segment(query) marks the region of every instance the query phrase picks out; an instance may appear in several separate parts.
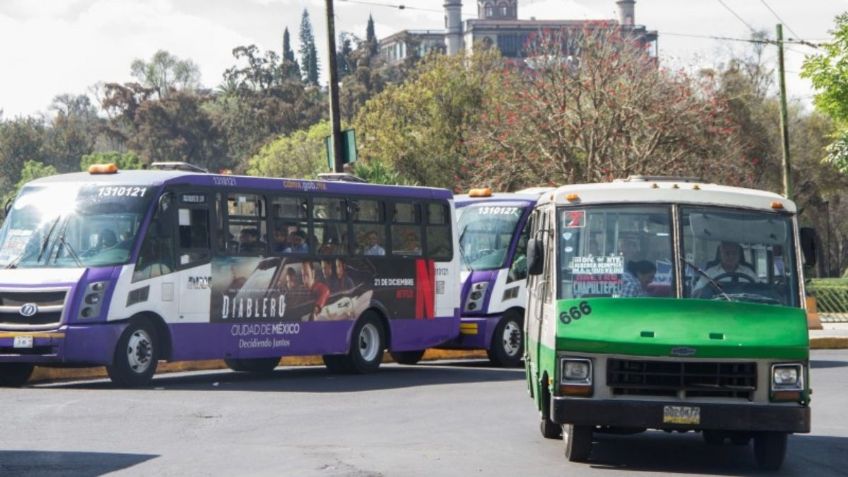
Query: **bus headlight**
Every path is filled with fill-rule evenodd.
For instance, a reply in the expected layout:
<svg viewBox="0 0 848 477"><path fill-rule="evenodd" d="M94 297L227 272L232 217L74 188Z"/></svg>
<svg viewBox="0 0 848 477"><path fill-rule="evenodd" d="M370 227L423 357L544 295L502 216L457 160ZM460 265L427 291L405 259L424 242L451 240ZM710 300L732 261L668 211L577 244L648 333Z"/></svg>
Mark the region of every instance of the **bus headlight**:
<svg viewBox="0 0 848 477"><path fill-rule="evenodd" d="M801 400L804 387L804 365L796 363L794 364L776 364L771 366L771 400L776 401L797 401Z"/></svg>
<svg viewBox="0 0 848 477"><path fill-rule="evenodd" d="M592 360L583 358L574 358L562 357L560 360L560 395L583 396L591 396L593 392L593 383Z"/></svg>
<svg viewBox="0 0 848 477"><path fill-rule="evenodd" d="M489 282L476 282L471 285L465 307L465 311L479 311L482 309L482 305L488 286Z"/></svg>
<svg viewBox="0 0 848 477"><path fill-rule="evenodd" d="M88 284L84 292L82 305L79 312L79 319L87 319L96 318L100 316L101 307L107 287L108 283L109 282L102 281L98 282L93 282Z"/></svg>

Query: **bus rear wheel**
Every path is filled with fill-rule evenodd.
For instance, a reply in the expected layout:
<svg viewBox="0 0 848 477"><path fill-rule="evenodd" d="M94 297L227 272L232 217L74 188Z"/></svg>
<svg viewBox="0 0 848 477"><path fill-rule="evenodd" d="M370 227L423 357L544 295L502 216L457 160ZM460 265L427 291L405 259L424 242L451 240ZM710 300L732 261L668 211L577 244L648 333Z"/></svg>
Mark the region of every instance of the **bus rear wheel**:
<svg viewBox="0 0 848 477"><path fill-rule="evenodd" d="M380 319L375 314L366 312L354 326L351 345L347 358L350 371L356 374L364 374L376 371L382 362L383 352L385 348L385 333Z"/></svg>
<svg viewBox="0 0 848 477"><path fill-rule="evenodd" d="M159 348L158 337L155 329L152 324L143 322L130 323L121 336L116 347L112 364L107 367L107 372L112 382L119 386L132 387L147 385L155 373L158 364Z"/></svg>
<svg viewBox="0 0 848 477"><path fill-rule="evenodd" d="M496 327L493 334L491 343L487 353L489 359L493 364L504 367L516 367L521 365L521 361L524 350L523 319L518 313L509 313L502 318Z"/></svg>
<svg viewBox="0 0 848 477"><path fill-rule="evenodd" d="M392 359L399 364L410 365L414 365L418 363L424 355L425 351L423 350L417 350L415 351L398 351L390 352Z"/></svg>
<svg viewBox="0 0 848 477"><path fill-rule="evenodd" d="M776 471L781 467L785 457L787 442L787 433L777 432L762 432L754 435L754 450L755 458L759 468L765 470Z"/></svg>
<svg viewBox="0 0 848 477"><path fill-rule="evenodd" d="M572 462L582 462L587 461L591 452L593 435L593 426L565 424L562 429L562 434L564 442L564 451L566 459Z"/></svg>
<svg viewBox="0 0 848 477"><path fill-rule="evenodd" d="M278 356L273 358L234 359L225 359L225 364L232 370L238 372L243 372L259 374L267 374L273 372L275 368L279 365L280 359Z"/></svg>
<svg viewBox="0 0 848 477"><path fill-rule="evenodd" d="M22 386L28 381L34 370L34 365L29 363L0 363L0 387L18 387Z"/></svg>

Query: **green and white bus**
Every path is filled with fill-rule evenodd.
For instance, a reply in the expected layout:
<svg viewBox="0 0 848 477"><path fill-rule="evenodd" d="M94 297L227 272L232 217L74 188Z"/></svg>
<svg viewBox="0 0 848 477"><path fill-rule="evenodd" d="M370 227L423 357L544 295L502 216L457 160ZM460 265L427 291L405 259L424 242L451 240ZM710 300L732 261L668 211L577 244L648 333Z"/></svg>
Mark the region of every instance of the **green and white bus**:
<svg viewBox="0 0 848 477"><path fill-rule="evenodd" d="M566 458L575 462L589 459L595 432L635 433L649 429L701 432L707 443L747 445L752 440L758 466L775 470L783 464L788 433L807 433L810 429L809 346L801 263L814 263L814 230L799 228L794 202L769 192L701 183L687 178L633 177L611 183L564 186L542 195L530 218L528 302L525 320L526 347L525 362L528 388L541 414L541 433L548 438L564 438Z"/></svg>

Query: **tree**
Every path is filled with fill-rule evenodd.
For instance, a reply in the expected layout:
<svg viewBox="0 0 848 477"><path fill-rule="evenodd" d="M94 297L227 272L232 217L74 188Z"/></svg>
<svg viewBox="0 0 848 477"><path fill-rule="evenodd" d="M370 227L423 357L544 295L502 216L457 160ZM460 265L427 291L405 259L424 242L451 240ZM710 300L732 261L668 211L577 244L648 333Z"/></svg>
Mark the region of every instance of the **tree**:
<svg viewBox="0 0 848 477"><path fill-rule="evenodd" d="M317 85L319 76L319 67L317 55L317 49L315 43L313 31L308 12L305 8L303 11L300 32L300 64L303 78L308 84Z"/></svg>
<svg viewBox="0 0 848 477"><path fill-rule="evenodd" d="M351 34L342 32L339 36L339 41L340 45L336 54L337 71L339 79L342 79L352 73L355 69L355 61L353 57L353 39L356 39Z"/></svg>
<svg viewBox="0 0 848 477"><path fill-rule="evenodd" d="M294 78L301 79L300 72L300 66L296 60L294 52L291 47L290 42L290 36L287 26L284 31L282 56L284 75L287 78Z"/></svg>
<svg viewBox="0 0 848 477"><path fill-rule="evenodd" d="M375 31L375 27L373 18L371 14L369 14L366 30L366 46L368 53L372 56L377 55L379 48L379 44L376 35Z"/></svg>
<svg viewBox="0 0 848 477"><path fill-rule="evenodd" d="M696 176L732 184L750 180L752 167L740 159L741 143L734 123L725 103L711 88L711 84L660 69L642 46L605 24L592 24L580 31L546 33L534 38L526 66L504 70L498 95L488 96L480 127L471 138L469 169L474 182L488 182L500 190L511 190L525 186L603 181L635 174Z"/></svg>
<svg viewBox="0 0 848 477"><path fill-rule="evenodd" d="M307 130L298 130L289 135L280 137L261 148L258 153L249 159L247 171L249 175L273 177L306 178L314 178L317 174L328 170L328 165L324 140L331 134L329 122L325 120L312 126Z"/></svg>
<svg viewBox="0 0 848 477"><path fill-rule="evenodd" d="M46 159L44 146L46 133L46 129L43 121L33 117L21 117L13 120L0 123L0 168L3 172L0 176L0 195L6 196L13 191L21 176L21 172L26 161L34 161L40 163L44 163Z"/></svg>
<svg viewBox="0 0 848 477"><path fill-rule="evenodd" d="M29 182L39 178L58 174L56 168L50 165L46 165L38 161L30 160L25 161L21 170L19 179L13 188L5 193L2 200L3 204L16 197L21 188Z"/></svg>
<svg viewBox="0 0 848 477"><path fill-rule="evenodd" d="M816 92L814 102L816 108L836 121L841 130L833 137L834 141L827 150L826 160L833 164L842 174L848 174L848 77L845 73L846 69L846 58L848 54L848 12L836 16L835 29L830 32L833 37L832 41L824 43L821 48L825 51L821 54L809 56L805 59L802 69L801 76L810 80Z"/></svg>
<svg viewBox="0 0 848 477"><path fill-rule="evenodd" d="M87 96L83 95L75 96L66 94L55 97L50 109L55 113L45 136L45 160L61 172L67 172L76 171L82 156L91 153L94 149L105 121L98 117L97 112Z"/></svg>
<svg viewBox="0 0 848 477"><path fill-rule="evenodd" d="M194 90L198 88L200 83L200 74L198 66L189 59L180 59L166 51L160 50L153 55L149 63L137 58L131 65L131 75L138 80L140 84L155 91L158 98L164 98L173 91L184 89Z"/></svg>
<svg viewBox="0 0 848 477"><path fill-rule="evenodd" d="M434 55L424 60L405 83L390 85L381 93L371 98L358 113L355 122L359 144L360 159L365 166L376 161L397 172L404 181L428 185L455 188L458 183L458 178L465 175L464 166L470 154L467 145L469 132L476 127L481 116L486 98L498 95L502 62L494 49L476 53L469 59L459 56Z"/></svg>

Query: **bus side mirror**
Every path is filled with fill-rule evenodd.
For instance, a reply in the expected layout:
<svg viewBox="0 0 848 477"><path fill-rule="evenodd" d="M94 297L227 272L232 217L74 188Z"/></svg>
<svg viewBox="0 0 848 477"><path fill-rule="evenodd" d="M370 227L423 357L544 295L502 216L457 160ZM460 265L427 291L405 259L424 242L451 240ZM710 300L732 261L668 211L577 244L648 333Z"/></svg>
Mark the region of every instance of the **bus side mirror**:
<svg viewBox="0 0 848 477"><path fill-rule="evenodd" d="M802 227L800 230L800 244L805 262L805 265L810 266L815 266L817 261L817 252L818 237L814 228L806 227Z"/></svg>
<svg viewBox="0 0 848 477"><path fill-rule="evenodd" d="M527 252L528 274L533 275L538 275L542 274L544 261L543 243L541 239L531 238L528 241Z"/></svg>
<svg viewBox="0 0 848 477"><path fill-rule="evenodd" d="M4 209L2 218L4 218L8 217L10 210L12 206L13 201L12 197L5 202Z"/></svg>
<svg viewBox="0 0 848 477"><path fill-rule="evenodd" d="M173 199L173 194L170 192L166 192L159 197L156 214L154 216L154 226L158 236L169 237L172 235L173 223L172 217L174 208Z"/></svg>

